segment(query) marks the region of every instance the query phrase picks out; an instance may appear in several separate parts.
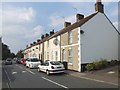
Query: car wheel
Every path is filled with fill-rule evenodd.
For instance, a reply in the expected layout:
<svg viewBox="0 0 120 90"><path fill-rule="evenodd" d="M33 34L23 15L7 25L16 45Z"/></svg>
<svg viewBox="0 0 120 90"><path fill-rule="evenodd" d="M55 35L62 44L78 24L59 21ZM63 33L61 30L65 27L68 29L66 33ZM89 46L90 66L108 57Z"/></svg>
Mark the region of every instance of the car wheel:
<svg viewBox="0 0 120 90"><path fill-rule="evenodd" d="M26 67L27 68L28 68L27 64Z"/></svg>
<svg viewBox="0 0 120 90"><path fill-rule="evenodd" d="M50 75L49 71L47 69L46 74L49 75Z"/></svg>

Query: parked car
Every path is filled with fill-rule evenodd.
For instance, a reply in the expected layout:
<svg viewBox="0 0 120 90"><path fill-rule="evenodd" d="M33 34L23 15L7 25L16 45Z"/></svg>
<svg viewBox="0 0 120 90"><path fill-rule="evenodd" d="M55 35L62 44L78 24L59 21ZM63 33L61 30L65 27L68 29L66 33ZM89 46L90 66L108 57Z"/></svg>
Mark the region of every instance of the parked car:
<svg viewBox="0 0 120 90"><path fill-rule="evenodd" d="M13 59L9 58L5 60L5 65L12 65L12 60Z"/></svg>
<svg viewBox="0 0 120 90"><path fill-rule="evenodd" d="M46 61L40 65L38 66L38 70L39 72L42 71L46 73L47 75L57 73L63 73L65 69L63 64L58 61L52 61L48 60Z"/></svg>
<svg viewBox="0 0 120 90"><path fill-rule="evenodd" d="M26 63L26 59L22 58L20 61L20 63L24 65L25 67Z"/></svg>
<svg viewBox="0 0 120 90"><path fill-rule="evenodd" d="M21 64L21 58L17 58L16 63Z"/></svg>
<svg viewBox="0 0 120 90"><path fill-rule="evenodd" d="M38 64L39 66L41 64L41 60L39 60L39 59L35 57L30 57L32 58L28 58L26 61L26 67L33 68L38 68Z"/></svg>

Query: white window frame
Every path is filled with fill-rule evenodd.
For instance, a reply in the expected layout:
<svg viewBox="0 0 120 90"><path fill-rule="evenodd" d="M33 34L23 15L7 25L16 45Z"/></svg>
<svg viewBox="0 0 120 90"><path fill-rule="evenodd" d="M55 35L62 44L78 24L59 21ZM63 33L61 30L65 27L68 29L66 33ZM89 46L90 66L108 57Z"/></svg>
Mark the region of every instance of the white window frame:
<svg viewBox="0 0 120 90"><path fill-rule="evenodd" d="M55 51L55 60L58 61L58 51Z"/></svg>
<svg viewBox="0 0 120 90"><path fill-rule="evenodd" d="M72 54L72 48L69 48L69 50L68 50L68 62L69 64L72 65L73 62L73 54ZM71 51L71 53L70 52ZM71 55L70 55L71 54ZM71 60L70 60L71 59Z"/></svg>
<svg viewBox="0 0 120 90"><path fill-rule="evenodd" d="M72 31L69 31L68 34L68 43L69 45L73 43L72 40Z"/></svg>

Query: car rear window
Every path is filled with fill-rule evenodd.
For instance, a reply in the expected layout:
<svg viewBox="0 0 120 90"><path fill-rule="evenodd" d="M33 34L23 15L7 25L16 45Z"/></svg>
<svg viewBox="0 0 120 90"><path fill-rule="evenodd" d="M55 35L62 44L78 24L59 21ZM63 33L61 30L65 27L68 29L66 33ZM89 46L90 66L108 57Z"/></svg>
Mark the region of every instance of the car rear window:
<svg viewBox="0 0 120 90"><path fill-rule="evenodd" d="M52 65L61 65L61 63L59 62L54 61L50 62Z"/></svg>
<svg viewBox="0 0 120 90"><path fill-rule="evenodd" d="M36 58L32 58L34 59L30 59L32 63L33 62L38 62L40 60Z"/></svg>
<svg viewBox="0 0 120 90"><path fill-rule="evenodd" d="M11 59L7 59L7 61L11 61Z"/></svg>

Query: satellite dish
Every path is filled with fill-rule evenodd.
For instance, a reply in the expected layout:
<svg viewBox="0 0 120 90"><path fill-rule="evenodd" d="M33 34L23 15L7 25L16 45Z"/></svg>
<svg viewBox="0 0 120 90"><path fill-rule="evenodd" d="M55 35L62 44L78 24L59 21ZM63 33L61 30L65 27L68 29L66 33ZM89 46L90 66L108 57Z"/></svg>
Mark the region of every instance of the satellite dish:
<svg viewBox="0 0 120 90"><path fill-rule="evenodd" d="M53 40L53 43L56 45L58 45L58 39L57 38Z"/></svg>

